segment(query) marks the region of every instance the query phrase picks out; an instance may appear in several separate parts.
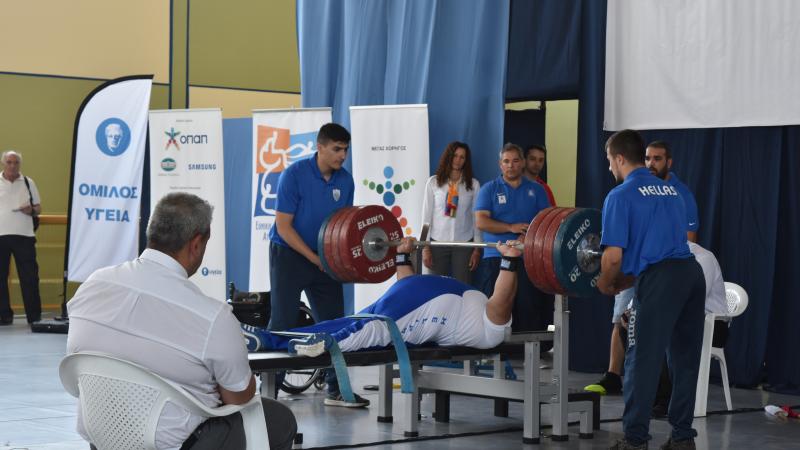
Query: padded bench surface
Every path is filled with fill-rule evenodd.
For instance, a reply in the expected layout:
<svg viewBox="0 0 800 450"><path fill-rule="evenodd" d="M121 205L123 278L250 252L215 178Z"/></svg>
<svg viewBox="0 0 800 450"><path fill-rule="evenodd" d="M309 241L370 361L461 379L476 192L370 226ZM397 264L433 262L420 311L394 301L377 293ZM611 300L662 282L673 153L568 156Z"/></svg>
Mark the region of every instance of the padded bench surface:
<svg viewBox="0 0 800 450"><path fill-rule="evenodd" d="M524 349L522 341L512 343L504 343L492 349L479 349L468 347L417 347L408 349L410 360L415 362L449 360L473 356L477 358L483 355L492 355L499 354L509 357L522 357ZM331 361L328 352L314 358L303 356L290 355L285 352L261 352L248 354L251 370L256 371L291 370L330 367ZM347 366L366 366L386 364L396 362L396 354L393 347L379 350L368 350L343 353ZM534 340L552 340L552 332L525 333L536 338Z"/></svg>

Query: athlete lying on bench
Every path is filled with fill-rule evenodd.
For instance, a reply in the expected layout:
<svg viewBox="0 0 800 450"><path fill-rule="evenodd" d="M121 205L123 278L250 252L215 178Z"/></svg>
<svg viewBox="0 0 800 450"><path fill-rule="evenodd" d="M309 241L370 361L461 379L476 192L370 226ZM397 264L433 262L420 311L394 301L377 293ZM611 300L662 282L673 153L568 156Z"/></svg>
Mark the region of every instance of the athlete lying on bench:
<svg viewBox="0 0 800 450"><path fill-rule="evenodd" d="M387 316L394 320L406 343L414 345L433 343L444 346L466 346L478 348L493 348L503 341L506 328L511 326L511 314L517 282L516 275L516 265L521 264L521 251L513 246L517 241L509 241L505 244L498 244L497 248L503 257L501 268L492 297L488 298L481 292L472 287L452 278L433 275L415 275L409 262L408 255L413 249L414 238L404 238L398 249L396 281L376 302L362 310L359 314L373 314ZM392 341L387 327L380 320L349 318L345 317L289 330L293 332L312 333L326 333L337 342L342 351L353 351L361 349L388 346ZM315 356L324 352L324 341L306 342L302 345L288 344L292 338L272 333L266 329L242 324L249 351L288 350L293 353Z"/></svg>

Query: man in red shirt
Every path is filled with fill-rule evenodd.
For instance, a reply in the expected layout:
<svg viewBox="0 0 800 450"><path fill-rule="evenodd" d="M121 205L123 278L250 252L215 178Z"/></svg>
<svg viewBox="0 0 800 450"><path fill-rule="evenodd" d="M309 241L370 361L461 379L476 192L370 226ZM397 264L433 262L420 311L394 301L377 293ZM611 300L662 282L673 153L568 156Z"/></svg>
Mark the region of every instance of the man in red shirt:
<svg viewBox="0 0 800 450"><path fill-rule="evenodd" d="M547 194L549 202L551 206L556 206L555 200L552 191L545 181L540 176L546 160L546 148L542 145L531 145L525 151L525 164L524 175L532 181L537 182L543 186Z"/></svg>

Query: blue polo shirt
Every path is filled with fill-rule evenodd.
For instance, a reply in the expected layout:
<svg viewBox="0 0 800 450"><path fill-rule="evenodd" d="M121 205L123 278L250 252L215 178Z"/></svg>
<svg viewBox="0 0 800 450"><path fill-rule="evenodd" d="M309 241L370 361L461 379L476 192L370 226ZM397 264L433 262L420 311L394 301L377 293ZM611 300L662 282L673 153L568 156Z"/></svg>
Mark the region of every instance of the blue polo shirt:
<svg viewBox="0 0 800 450"><path fill-rule="evenodd" d="M687 185L682 182L673 172L670 171L668 183L675 187L683 200L685 205L688 231L696 232L699 227L698 210L695 198L693 194L690 190Z"/></svg>
<svg viewBox="0 0 800 450"><path fill-rule="evenodd" d="M293 226L303 240L313 251L317 252L317 236L322 223L326 217L336 210L353 205L354 187L354 181L349 172L343 168L332 173L328 182L323 178L317 163L317 153L314 156L294 163L289 166L281 173L278 184L276 203L276 211L293 215ZM273 226L270 230L269 236L271 241L284 246L289 247L278 233L277 226Z"/></svg>
<svg viewBox="0 0 800 450"><path fill-rule="evenodd" d="M550 206L546 191L540 184L529 180L523 176L520 184L517 188L513 188L501 176L482 186L475 201L474 211L489 211L492 219L498 221L506 223L530 223L539 211ZM496 234L483 231L483 242L504 242L508 240L517 239L518 235L511 233ZM483 258L500 257L499 253L495 248L487 247L483 253Z"/></svg>
<svg viewBox="0 0 800 450"><path fill-rule="evenodd" d="M651 174L647 169L642 167L630 172L623 183L611 190L605 200L602 213L602 245L619 247L623 249L621 272L637 276L651 265L666 259L682 259L692 257L686 238L686 215L684 203L675 187Z"/></svg>

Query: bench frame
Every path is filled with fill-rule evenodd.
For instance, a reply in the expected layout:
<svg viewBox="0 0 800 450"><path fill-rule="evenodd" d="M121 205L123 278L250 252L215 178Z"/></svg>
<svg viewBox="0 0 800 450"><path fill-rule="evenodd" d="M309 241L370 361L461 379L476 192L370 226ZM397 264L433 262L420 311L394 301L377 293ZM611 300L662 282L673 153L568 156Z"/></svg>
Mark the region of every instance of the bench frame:
<svg viewBox="0 0 800 450"><path fill-rule="evenodd" d="M539 443L541 427L541 406L549 408L552 419L552 440L567 441L568 413L579 413L579 438L591 438L598 424L599 398L576 394L573 402L568 392L568 347L569 324L568 297L555 295L554 332L508 333L504 343L493 349L481 350L462 347L429 347L409 349L414 385L414 393L399 393L403 404L402 415L405 436L412 437L418 436L419 406L420 391L433 391L437 394L435 416L437 421L448 421L449 405L445 402L451 392L486 397L495 399L495 415L507 416L507 401L519 401L523 403L523 443ZM272 397L276 391L276 373L288 369L306 369L330 367L330 358L327 353L313 358L289 355L281 352L253 353L249 355L251 369L262 377L262 396ZM394 349L388 350L351 352L343 353L348 366L379 366L378 422L392 422L394 364L396 357ZM553 372L551 380L543 381L540 376L540 343L553 340L554 344ZM522 357L524 361L524 381L505 380L505 367L501 361L509 356ZM430 370L423 367L425 362L464 360L464 374ZM472 359L494 359L494 372L491 378L471 375Z"/></svg>

